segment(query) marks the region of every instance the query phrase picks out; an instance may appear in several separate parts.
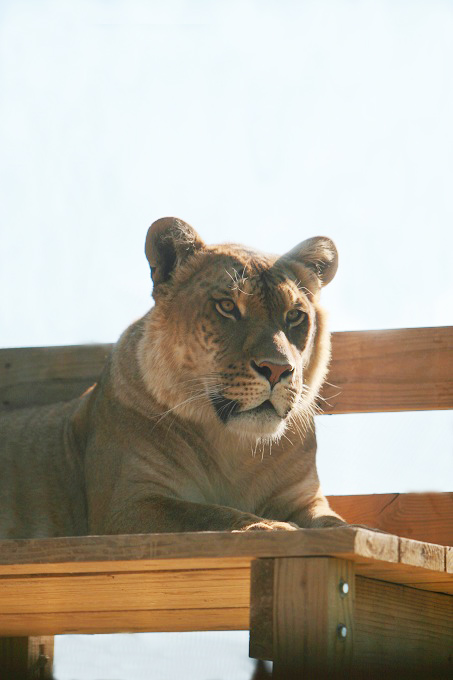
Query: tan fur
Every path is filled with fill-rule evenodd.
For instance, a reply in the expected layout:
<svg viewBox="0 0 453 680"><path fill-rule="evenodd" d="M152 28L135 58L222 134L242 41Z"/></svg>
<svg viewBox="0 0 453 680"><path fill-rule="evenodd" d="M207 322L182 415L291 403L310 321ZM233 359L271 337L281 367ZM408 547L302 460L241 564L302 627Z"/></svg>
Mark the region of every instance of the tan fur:
<svg viewBox="0 0 453 680"><path fill-rule="evenodd" d="M283 257L268 256L236 245L206 246L192 227L172 217L154 222L147 236L146 251L153 275L155 305L147 315L127 329L118 342L96 387L75 401L38 409L28 409L0 417L0 537L17 537L208 530L290 529L343 524L321 493L315 464L316 444L313 420L316 398L326 374L330 355L330 341L323 310L319 305L320 288L335 275L337 256L333 243L323 237L308 240ZM273 386L256 366L265 361L295 369ZM235 302L237 318L226 317L217 310L216 301L227 299ZM305 312L304 321L296 327L289 327L285 314L297 307Z"/></svg>

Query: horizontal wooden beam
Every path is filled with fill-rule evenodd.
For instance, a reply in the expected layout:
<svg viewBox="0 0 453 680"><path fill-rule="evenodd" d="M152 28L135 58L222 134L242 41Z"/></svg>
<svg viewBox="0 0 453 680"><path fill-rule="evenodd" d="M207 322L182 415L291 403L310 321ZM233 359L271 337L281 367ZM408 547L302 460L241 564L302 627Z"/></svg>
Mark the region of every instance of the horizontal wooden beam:
<svg viewBox="0 0 453 680"><path fill-rule="evenodd" d="M117 633L215 631L249 630L249 603L244 607L225 608L217 609L213 607L196 609L163 610L149 609L128 611L124 610L117 611L113 608L107 611L46 612L38 612L23 614L0 614L0 637L6 635L13 636L40 635L51 630L53 635L78 634L113 634Z"/></svg>
<svg viewBox="0 0 453 680"><path fill-rule="evenodd" d="M453 660L451 652L453 645L453 597L436 593L428 593L408 587L357 576L356 580L354 653L353 658L353 670L358 674L354 677L379 678L396 677L406 680L417 678L430 678L430 680L443 680L453 673Z"/></svg>
<svg viewBox="0 0 453 680"><path fill-rule="evenodd" d="M61 573L72 571L72 564L83 563L85 572L90 571L90 564L94 565L93 570L109 571L109 564L120 562L124 564L124 569L142 570L138 564L159 565L161 569L172 570L181 566L179 560L193 560L187 568L205 568L207 559L215 559L215 568L225 568L227 558L236 559L261 557L347 554L357 558L383 559L390 562L398 562L398 537L369 531L361 528L339 527L322 529L301 529L297 531L211 532L196 532L67 537L31 539L0 539L0 575L16 573L19 565L28 565L29 573L46 573L46 565L58 565Z"/></svg>
<svg viewBox="0 0 453 680"><path fill-rule="evenodd" d="M322 393L323 399L320 404L324 412L329 414L416 410L453 409L453 327L436 327L392 330L342 332L333 334L333 355L328 381ZM76 346L4 349L0 350L0 410L47 404L76 397L97 381L112 344Z"/></svg>
<svg viewBox="0 0 453 680"><path fill-rule="evenodd" d="M302 529L295 531L234 533L226 532L198 532L188 533L66 537L42 539L8 539L0 541L0 578L17 578L43 575L108 573L114 578L116 574L150 571L163 572L209 570L214 575L215 570L233 569L239 572L250 567L251 560L262 557L336 556L355 561L370 576L370 569L378 571L388 567L388 580L398 579L401 574L413 571L413 581L422 581L426 574L431 580L450 581L453 586L453 574L447 571L447 547L412 540L356 527L340 527L328 529Z"/></svg>
<svg viewBox="0 0 453 680"><path fill-rule="evenodd" d="M113 345L109 344L85 345L0 349L0 410L9 410L31 406L39 406L60 401L68 401L79 396L98 380Z"/></svg>
<svg viewBox="0 0 453 680"><path fill-rule="evenodd" d="M328 497L331 506L337 512L349 523L360 524L379 529L399 536L442 545L453 545L453 493L433 493L377 494L366 495L332 496Z"/></svg>
<svg viewBox="0 0 453 680"><path fill-rule="evenodd" d="M91 573L36 574L29 578L22 575L3 578L0 587L0 616L11 614L18 616L39 613L85 612L89 611L106 612L114 610L118 613L146 610L171 610L243 608L249 605L249 569L239 569L226 565L224 569L195 569L191 570L177 569L169 571L141 571L137 569L133 571L110 573Z"/></svg>
<svg viewBox="0 0 453 680"><path fill-rule="evenodd" d="M448 572L447 548L362 529L344 528L282 532L252 532L248 534L221 532L7 540L0 541L0 636L43 635L73 633L243 629L247 627L251 567L257 558L332 557L353 562L356 574L393 583L404 583L418 589L453 593L453 573Z"/></svg>
<svg viewBox="0 0 453 680"><path fill-rule="evenodd" d="M321 403L322 410L329 414L453 409L453 327L435 327L391 330L334 333L332 339L332 364L322 396L326 400Z"/></svg>

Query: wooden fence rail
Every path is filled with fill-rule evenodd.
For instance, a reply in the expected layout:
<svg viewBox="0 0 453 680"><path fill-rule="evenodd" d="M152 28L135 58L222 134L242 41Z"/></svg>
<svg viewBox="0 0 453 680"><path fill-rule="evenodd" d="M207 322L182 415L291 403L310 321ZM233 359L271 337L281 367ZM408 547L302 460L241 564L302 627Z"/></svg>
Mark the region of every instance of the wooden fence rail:
<svg viewBox="0 0 453 680"><path fill-rule="evenodd" d="M332 337L332 361L327 383L322 394L324 400L320 404L325 414L453 409L453 388L449 374L453 361L453 326L375 331L359 331L334 333ZM112 344L78 346L0 349L0 411L28 406L45 404L77 397L98 380Z"/></svg>

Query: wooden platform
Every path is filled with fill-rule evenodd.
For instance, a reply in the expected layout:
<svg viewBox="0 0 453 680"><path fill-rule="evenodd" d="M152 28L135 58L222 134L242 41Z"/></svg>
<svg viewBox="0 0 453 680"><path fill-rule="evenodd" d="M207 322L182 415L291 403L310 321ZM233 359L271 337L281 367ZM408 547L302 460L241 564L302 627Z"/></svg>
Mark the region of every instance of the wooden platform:
<svg viewBox="0 0 453 680"><path fill-rule="evenodd" d="M453 547L453 493L400 494L392 493L366 496L329 497L332 506L350 523L366 524L390 533L379 533L355 527L287 532L254 532L247 534L221 532L87 537L0 541L0 648L0 680L51 680L53 634L73 633L250 629L250 655L274 661L273 677L277 680L340 678L445 680L453 676ZM453 408L453 328L427 328L333 334L333 363L321 402L325 413L342 413L442 409ZM86 347L0 349L0 411L73 398L95 382L110 348L109 344Z"/></svg>
<svg viewBox="0 0 453 680"><path fill-rule="evenodd" d="M288 663L298 646L288 652L286 635L279 628L289 626L292 616L301 636L308 621L299 621L301 611L310 619L310 629L326 596L332 600L324 612L320 627L345 626L346 638L338 638L341 652L355 642L340 668L379 673L396 663L404 649L405 667L414 673L421 661L432 677L447 677L453 646L453 598L448 595L453 593L453 552L450 548L356 528L232 534L225 532L113 536L0 541L0 635L17 637L77 633L251 629L251 656L269 659L284 657L285 674L292 673ZM325 655L313 651L305 662L295 656L294 669L311 668ZM339 589L342 578L350 590L346 595ZM338 663L338 649L331 657ZM285 604L293 613L280 610ZM309 599L313 587L317 595ZM382 636L383 619L386 631Z"/></svg>

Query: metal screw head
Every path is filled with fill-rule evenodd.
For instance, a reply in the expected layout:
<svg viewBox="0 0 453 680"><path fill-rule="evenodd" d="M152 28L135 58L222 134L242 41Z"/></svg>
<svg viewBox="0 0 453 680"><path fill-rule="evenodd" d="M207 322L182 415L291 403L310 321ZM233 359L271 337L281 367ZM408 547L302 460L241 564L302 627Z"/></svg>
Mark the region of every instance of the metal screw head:
<svg viewBox="0 0 453 680"><path fill-rule="evenodd" d="M349 592L349 585L348 583L344 581L340 581L339 587L340 593L342 596L346 596Z"/></svg>
<svg viewBox="0 0 453 680"><path fill-rule="evenodd" d="M337 633L339 638L343 640L347 637L348 631L347 627L343 624L339 624L337 627Z"/></svg>

